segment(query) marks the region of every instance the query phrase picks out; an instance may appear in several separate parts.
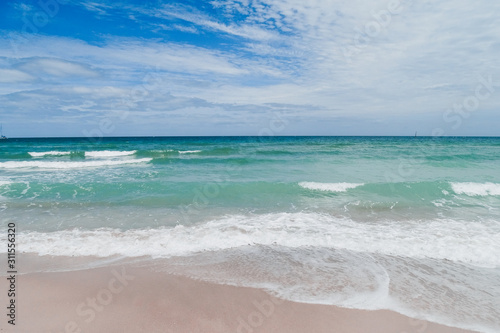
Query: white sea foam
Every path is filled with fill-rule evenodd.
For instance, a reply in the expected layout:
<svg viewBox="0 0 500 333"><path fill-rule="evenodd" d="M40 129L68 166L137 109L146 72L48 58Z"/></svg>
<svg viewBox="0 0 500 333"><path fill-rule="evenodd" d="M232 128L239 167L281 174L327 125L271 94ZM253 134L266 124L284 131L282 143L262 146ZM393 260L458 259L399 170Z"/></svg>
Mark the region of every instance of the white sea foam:
<svg viewBox="0 0 500 333"><path fill-rule="evenodd" d="M391 309L411 316L490 333L499 331L488 328L497 316L495 298L485 293L496 273L483 267L500 267L500 226L497 221L466 223L449 219L410 222L392 221L367 224L323 214L302 213L279 213L247 216L233 215L196 225L134 230L109 229L83 230L77 229L53 232L22 232L17 239L23 251L41 255L113 257L111 256L167 258L166 271L190 276L214 282L265 289L282 298L305 303L328 304L364 309ZM446 302L453 297L469 300L461 307L454 306L448 316ZM475 304L486 304L487 313L480 309L472 313L471 308ZM436 297L436 290L446 292L442 297ZM434 284L429 288L428 281L440 281ZM456 284L457 279L464 283Z"/></svg>
<svg viewBox="0 0 500 333"><path fill-rule="evenodd" d="M0 180L0 189L3 190L7 190L8 188L7 186L11 184L13 184L13 182L5 180ZM0 196L0 201L8 200L7 199L7 198L1 195ZM0 207L0 211L6 208L1 206ZM5 192L0 192L1 193L3 194Z"/></svg>
<svg viewBox="0 0 500 333"><path fill-rule="evenodd" d="M72 153L69 151L48 151L44 152L29 152L28 154L32 156L33 157L53 156L58 156L69 155Z"/></svg>
<svg viewBox="0 0 500 333"><path fill-rule="evenodd" d="M338 183L330 183L308 182L300 182L299 185L300 186L304 188L312 190L316 190L332 192L344 192L350 189L356 188L356 187L364 185L363 183L344 183L346 182Z"/></svg>
<svg viewBox="0 0 500 333"><path fill-rule="evenodd" d="M132 155L136 153L137 152L136 150L130 151L112 151L106 150L104 151L89 151L85 152L85 156L88 157L100 157L98 158L107 157L116 157Z"/></svg>
<svg viewBox="0 0 500 333"><path fill-rule="evenodd" d="M0 163L0 168L7 169L30 168L55 169L61 169L84 168L93 167L112 166L126 164L133 164L149 162L153 158L143 158L141 159L119 160L107 160L85 161L74 162L38 161L12 161L4 162Z"/></svg>
<svg viewBox="0 0 500 333"><path fill-rule="evenodd" d="M450 183L453 190L456 194L464 194L470 196L487 196L489 195L496 196L500 195L500 184L492 183L488 182L488 183L461 182L460 182L454 182Z"/></svg>
<svg viewBox="0 0 500 333"><path fill-rule="evenodd" d="M200 150L188 150L184 151L179 151L180 154L185 154L194 153L198 153L202 151Z"/></svg>
<svg viewBox="0 0 500 333"><path fill-rule="evenodd" d="M165 228L121 231L113 229L102 229L90 231L79 230L61 231L50 233L30 232L19 238L24 251L38 253L42 255L109 256L113 255L165 257L234 248L250 244L271 245L279 245L294 248L312 246L361 252L385 254L413 258L426 258L443 259L489 267L500 267L500 225L496 222L468 222L465 226L464 222L447 219L424 221L367 224L316 213L276 213L252 216L234 215L194 226L187 227L180 225L174 228Z"/></svg>

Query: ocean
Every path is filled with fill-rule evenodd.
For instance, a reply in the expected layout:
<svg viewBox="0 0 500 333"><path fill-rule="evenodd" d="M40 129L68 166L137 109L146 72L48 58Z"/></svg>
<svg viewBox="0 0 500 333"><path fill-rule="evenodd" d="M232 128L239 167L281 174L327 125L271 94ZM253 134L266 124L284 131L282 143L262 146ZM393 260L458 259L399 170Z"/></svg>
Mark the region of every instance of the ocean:
<svg viewBox="0 0 500 333"><path fill-rule="evenodd" d="M442 137L128 137L93 140L82 138L11 139L0 141L0 239L6 244L8 223L16 223L19 262L22 267L22 256L36 256L45 263L60 259L60 265L37 266L38 270L81 270L81 258L90 258L86 265L99 265L122 260L157 262L157 269L217 283L261 288L281 298L306 303L329 304L361 309L390 309L413 317L483 332L500 332L500 138Z"/></svg>

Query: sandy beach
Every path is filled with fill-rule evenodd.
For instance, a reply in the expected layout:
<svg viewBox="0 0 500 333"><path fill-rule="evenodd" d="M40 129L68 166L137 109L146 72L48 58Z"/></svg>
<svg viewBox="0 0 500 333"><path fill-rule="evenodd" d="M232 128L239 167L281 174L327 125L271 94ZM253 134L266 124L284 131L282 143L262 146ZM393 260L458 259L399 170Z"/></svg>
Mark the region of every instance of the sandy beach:
<svg viewBox="0 0 500 333"><path fill-rule="evenodd" d="M53 333L72 332L173 332L177 333L200 332L243 333L278 332L354 333L358 332L385 333L455 333L468 331L410 318L391 311L366 311L319 305L296 303L275 298L262 290L213 284L154 271L151 267L140 267L136 265L127 264L76 271L26 274L17 276L16 326L8 325L5 317L0 325L2 332L49 332ZM0 284L0 290L6 290L8 281L3 277Z"/></svg>

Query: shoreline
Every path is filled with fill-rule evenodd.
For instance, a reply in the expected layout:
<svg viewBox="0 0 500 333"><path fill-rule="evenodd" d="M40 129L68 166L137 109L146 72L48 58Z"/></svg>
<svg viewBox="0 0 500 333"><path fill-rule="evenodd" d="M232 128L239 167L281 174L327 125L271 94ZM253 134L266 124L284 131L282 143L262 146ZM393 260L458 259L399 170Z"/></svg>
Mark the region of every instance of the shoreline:
<svg viewBox="0 0 500 333"><path fill-rule="evenodd" d="M277 332L354 333L360 332L382 333L464 333L470 331L412 318L389 310L362 310L342 308L336 306L300 303L279 299L260 289L215 284L175 275L154 271L152 266L139 266L129 263L75 271L17 274L16 326L8 325L4 314L0 332L48 332L53 333L72 332L165 332L169 333L198 332L243 333ZM8 290L8 279L1 278L0 290ZM4 294L1 299L3 307L7 300Z"/></svg>

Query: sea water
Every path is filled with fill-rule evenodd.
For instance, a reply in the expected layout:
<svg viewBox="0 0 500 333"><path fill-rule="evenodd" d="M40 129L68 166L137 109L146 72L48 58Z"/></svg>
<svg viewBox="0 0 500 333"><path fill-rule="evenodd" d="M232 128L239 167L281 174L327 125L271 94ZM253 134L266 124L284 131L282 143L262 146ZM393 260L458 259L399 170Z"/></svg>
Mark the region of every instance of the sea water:
<svg viewBox="0 0 500 333"><path fill-rule="evenodd" d="M263 288L279 297L295 301L367 309L391 309L404 314L445 324L487 332L500 332L500 138L332 137L148 137L144 138L105 138L11 139L0 142L0 187L1 241L6 241L8 223L16 223L18 249L27 255L68 257L101 257L104 262L116 258L162 261L161 270L226 284Z"/></svg>

